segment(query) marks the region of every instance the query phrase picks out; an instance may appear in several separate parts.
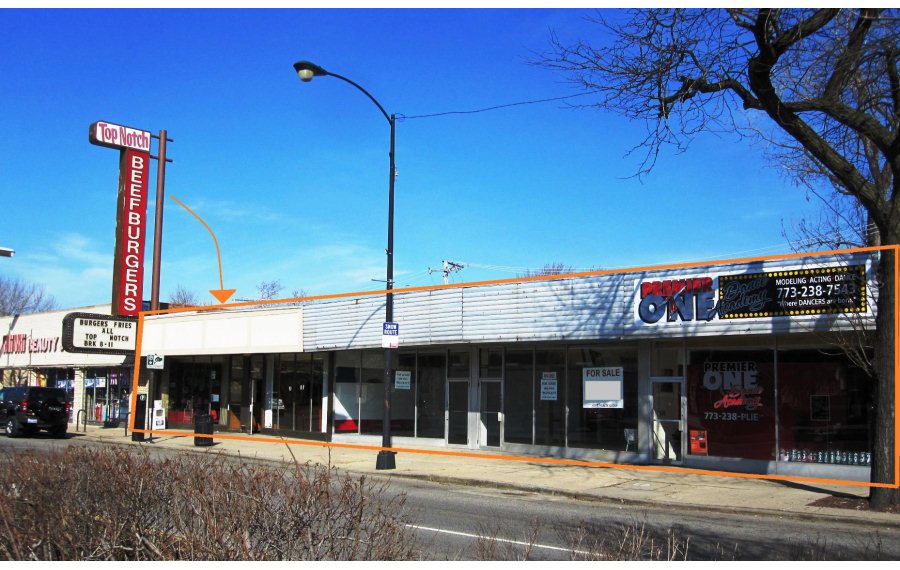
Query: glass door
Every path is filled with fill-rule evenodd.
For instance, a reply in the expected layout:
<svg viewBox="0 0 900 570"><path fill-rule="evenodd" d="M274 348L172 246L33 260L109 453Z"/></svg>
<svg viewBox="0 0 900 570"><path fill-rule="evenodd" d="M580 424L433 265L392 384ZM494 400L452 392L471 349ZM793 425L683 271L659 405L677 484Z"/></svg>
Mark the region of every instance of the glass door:
<svg viewBox="0 0 900 570"><path fill-rule="evenodd" d="M480 384L480 413L479 446L499 447L501 439L502 409L502 383L498 380L482 380Z"/></svg>
<svg viewBox="0 0 900 570"><path fill-rule="evenodd" d="M448 444L461 445L468 445L468 403L469 381L450 379L448 382L447 440Z"/></svg>
<svg viewBox="0 0 900 570"><path fill-rule="evenodd" d="M655 459L664 463L673 463L680 464L682 460L682 441L684 430L682 408L683 378L675 379L653 379L653 403L652 407L653 415L652 432L651 436Z"/></svg>

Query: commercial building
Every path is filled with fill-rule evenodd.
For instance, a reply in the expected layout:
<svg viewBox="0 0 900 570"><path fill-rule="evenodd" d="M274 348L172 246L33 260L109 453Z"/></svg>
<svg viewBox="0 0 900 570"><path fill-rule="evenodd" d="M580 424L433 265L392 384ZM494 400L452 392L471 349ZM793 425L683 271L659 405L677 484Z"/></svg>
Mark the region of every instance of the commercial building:
<svg viewBox="0 0 900 570"><path fill-rule="evenodd" d="M0 317L0 333L2 340L0 347L0 382L3 386L18 385L30 385L66 388L73 403L71 421L104 422L126 417L129 407L128 402L131 390L134 361L132 356L75 353L66 351L63 345L63 321L66 315L73 312L82 312L105 315L110 315L110 304L32 314Z"/></svg>
<svg viewBox="0 0 900 570"><path fill-rule="evenodd" d="M395 446L475 449L632 463L660 463L721 470L868 480L871 448L871 381L844 349L874 327L874 253L608 273L582 277L445 288L396 294L394 313L400 328L400 344L391 391L391 422ZM212 413L219 429L381 445L385 357L381 342L384 296L361 297L259 308L230 308L146 316L142 333L142 355L163 356L162 369L141 371L142 388L161 404L167 428L191 428L196 414ZM88 377L100 378L90 355L78 355L54 378L36 356L29 369L51 381L73 378L75 392L86 389ZM130 360L100 359L120 385ZM8 354L4 345L0 368L22 370L20 354ZM19 318L60 320L65 312Z"/></svg>
<svg viewBox="0 0 900 570"><path fill-rule="evenodd" d="M873 328L873 256L850 255L645 271L410 292L395 295L395 319L400 325L400 346L392 388L391 419L395 445L475 449L641 463L664 463L704 468L866 480L870 458L870 380L841 349L864 328ZM233 309L150 316L145 319L142 354L164 355L165 367L153 377L153 398L163 402L170 427L190 427L195 412L212 412L221 429L272 432L299 437L380 445L383 405L382 295L259 309Z"/></svg>

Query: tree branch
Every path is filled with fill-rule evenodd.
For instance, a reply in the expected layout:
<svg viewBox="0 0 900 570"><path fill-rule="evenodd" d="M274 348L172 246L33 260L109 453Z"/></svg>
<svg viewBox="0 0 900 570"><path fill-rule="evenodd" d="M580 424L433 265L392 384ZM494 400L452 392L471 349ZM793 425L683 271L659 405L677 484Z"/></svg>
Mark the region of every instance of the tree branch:
<svg viewBox="0 0 900 570"><path fill-rule="evenodd" d="M838 9L823 9L816 12L812 17L801 21L793 27L777 36L770 42L767 41L776 56L776 59L782 55L796 43L818 31L836 17L840 10ZM761 9L757 22L758 25L760 20L767 21L772 14L773 10L769 9ZM768 26L761 29L766 30Z"/></svg>
<svg viewBox="0 0 900 570"><path fill-rule="evenodd" d="M838 100L840 89L846 84L860 57L863 43L874 21L874 17L878 16L881 10L863 9L848 39L846 48L840 55L834 65L834 70L825 87L822 97L825 99Z"/></svg>
<svg viewBox="0 0 900 570"><path fill-rule="evenodd" d="M841 155L780 99L771 81L771 74L777 63L782 52L767 43L767 32L772 10L761 9L758 15L754 35L760 43L758 54L748 61L748 74L750 87L759 100L768 115L832 173L874 213L882 212L885 198L866 179L851 162ZM821 19L822 10L815 15ZM802 28L809 29L809 25Z"/></svg>

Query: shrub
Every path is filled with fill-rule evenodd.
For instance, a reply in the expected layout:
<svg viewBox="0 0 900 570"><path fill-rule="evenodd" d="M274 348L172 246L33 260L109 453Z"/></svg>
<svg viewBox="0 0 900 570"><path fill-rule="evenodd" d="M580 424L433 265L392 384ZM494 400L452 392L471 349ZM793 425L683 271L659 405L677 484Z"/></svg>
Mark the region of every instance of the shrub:
<svg viewBox="0 0 900 570"><path fill-rule="evenodd" d="M8 452L0 461L0 558L11 560L401 560L417 558L415 537L405 525L408 521L404 497L387 495L384 486L363 477L338 474L334 469L312 465L275 466L227 459L217 454L182 454L162 459L129 449L71 447L49 453Z"/></svg>

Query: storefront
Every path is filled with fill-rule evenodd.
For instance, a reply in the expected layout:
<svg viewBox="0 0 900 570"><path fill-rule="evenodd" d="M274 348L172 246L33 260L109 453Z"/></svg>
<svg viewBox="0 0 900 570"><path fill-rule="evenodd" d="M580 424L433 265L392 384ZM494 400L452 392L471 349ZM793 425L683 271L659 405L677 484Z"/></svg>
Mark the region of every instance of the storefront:
<svg viewBox="0 0 900 570"><path fill-rule="evenodd" d="M853 255L598 275L579 278L472 286L396 294L394 312L401 331L391 389L391 422L394 444L464 449L493 449L505 452L635 463L657 463L727 470L867 480L871 454L871 381L842 350L848 340L859 341L858 330L873 327L873 256ZM226 309L146 317L141 354L162 357L161 369L140 372L149 385L150 401L160 403L158 428L192 428L197 414L212 414L218 429L377 445L381 442L384 383L384 350L380 347L384 298L366 297L257 309ZM30 378L69 382L85 410L108 409L128 395L132 371L125 358L59 354L49 351L64 311L0 322L9 329L0 365L6 378L27 370ZM15 353L25 329L36 352Z"/></svg>
<svg viewBox="0 0 900 570"><path fill-rule="evenodd" d="M4 386L27 385L65 388L72 403L72 422L100 423L117 420L123 421L127 418L132 382L133 358L115 355L71 353L64 349L62 340L63 320L68 313L79 311L107 315L111 312L109 304L77 309L71 309L34 314L0 317L0 334L2 341L0 348L0 384Z"/></svg>
<svg viewBox="0 0 900 570"><path fill-rule="evenodd" d="M873 326L870 256L851 256L608 275L397 294L394 309L402 331L391 394L391 423L395 444L477 449L643 463L661 463L765 473L808 474L865 480L870 459L871 380L841 351L841 341L858 326ZM159 395L167 400L170 423L186 426L189 413L213 411L221 428L270 431L298 436L378 444L382 433L384 352L379 345L383 298L363 297L296 307L157 316L146 319L144 353L167 355Z"/></svg>

